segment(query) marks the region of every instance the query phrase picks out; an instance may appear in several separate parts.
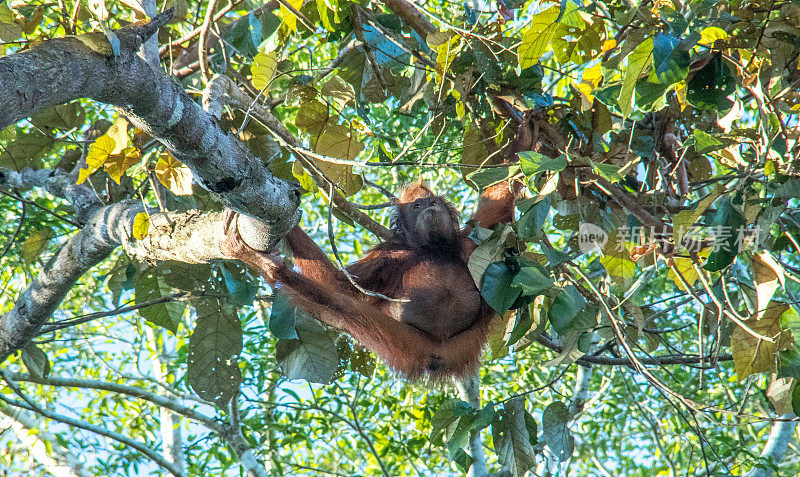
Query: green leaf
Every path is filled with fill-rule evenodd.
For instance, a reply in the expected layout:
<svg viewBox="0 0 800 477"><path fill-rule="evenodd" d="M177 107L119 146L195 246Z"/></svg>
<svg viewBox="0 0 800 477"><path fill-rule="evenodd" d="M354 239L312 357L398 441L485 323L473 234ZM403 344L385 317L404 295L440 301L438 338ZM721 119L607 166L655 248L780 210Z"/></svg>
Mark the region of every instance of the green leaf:
<svg viewBox="0 0 800 477"><path fill-rule="evenodd" d="M689 69L690 57L688 52L677 38L671 34L658 33L653 40L653 58L656 76L662 84L674 84L686 78Z"/></svg>
<svg viewBox="0 0 800 477"><path fill-rule="evenodd" d="M544 171L561 171L565 169L567 164L567 159L565 155L560 155L554 159L537 152L531 151L526 151L518 153L522 170L526 177L533 177L538 173Z"/></svg>
<svg viewBox="0 0 800 477"><path fill-rule="evenodd" d="M716 150L725 148L726 144L710 134L707 133L696 127L693 131L693 137L695 141L695 148L698 153L703 154L712 152Z"/></svg>
<svg viewBox="0 0 800 477"><path fill-rule="evenodd" d="M220 268L222 272L226 287L230 293L233 303L240 306L252 306L257 292L259 288L255 282L251 282L247 280L238 280L223 264Z"/></svg>
<svg viewBox="0 0 800 477"><path fill-rule="evenodd" d="M797 379L800 379L800 353L797 348L794 346L789 349L782 351L779 354L777 378L785 377L789 377Z"/></svg>
<svg viewBox="0 0 800 477"><path fill-rule="evenodd" d="M31 122L39 128L43 130L48 130L57 129L62 131L66 131L83 125L86 117L86 113L79 101L73 101L69 103L52 106L37 113L31 118Z"/></svg>
<svg viewBox="0 0 800 477"><path fill-rule="evenodd" d="M709 256L704 266L705 269L712 272L721 270L733 263L739 251L739 247L741 243L739 236L742 231L746 221L743 215L732 205L730 197L724 196L717 210L713 223L718 234L718 236L714 243L716 249Z"/></svg>
<svg viewBox="0 0 800 477"><path fill-rule="evenodd" d="M431 428L430 440L434 441L438 435L459 418L466 415L474 409L469 403L457 398L452 398L439 405L431 419Z"/></svg>
<svg viewBox="0 0 800 477"><path fill-rule="evenodd" d="M624 117L626 118L634 111L635 87L638 80L650 66L650 61L653 50L653 38L647 38L635 48L628 57L628 64L624 74L624 78L617 102Z"/></svg>
<svg viewBox="0 0 800 477"><path fill-rule="evenodd" d="M521 199L517 201L517 207L522 213L519 219L516 223L517 233L520 238L527 239L532 239L540 236L543 232L544 223L551 209L551 200L548 195L542 200L534 203L535 199Z"/></svg>
<svg viewBox="0 0 800 477"><path fill-rule="evenodd" d="M700 109L723 111L730 110L734 103L727 97L735 90L736 81L730 70L729 66L719 53L716 53L711 60L688 81L686 98L692 105Z"/></svg>
<svg viewBox="0 0 800 477"><path fill-rule="evenodd" d="M795 415L800 415L800 401L800 386L795 385L792 391L791 403L792 409Z"/></svg>
<svg viewBox="0 0 800 477"><path fill-rule="evenodd" d="M4 0L0 5L0 41L9 42L16 40L22 36L23 32L21 26L17 25L14 12L10 9Z"/></svg>
<svg viewBox="0 0 800 477"><path fill-rule="evenodd" d="M140 309L139 312L147 321L171 331L173 334L177 334L177 329L186 305L181 301L170 301L150 305ZM151 267L141 274L135 286L135 303L139 305L171 295L172 291L157 269Z"/></svg>
<svg viewBox="0 0 800 477"><path fill-rule="evenodd" d="M511 286L522 289L522 295L532 297L536 296L553 286L553 282L549 275L547 275L534 266L522 266L513 278Z"/></svg>
<svg viewBox="0 0 800 477"><path fill-rule="evenodd" d="M551 304L548 315L549 319L553 326L553 329L560 335L568 331L574 319L578 314L586 305L586 301L577 289L572 285L567 285L556 295Z"/></svg>
<svg viewBox="0 0 800 477"><path fill-rule="evenodd" d="M538 63L542 55L547 51L555 31L555 27L558 23L558 19L560 15L559 8L552 7L531 17L529 28L524 32L521 44L518 49L520 70L524 70Z"/></svg>
<svg viewBox="0 0 800 477"><path fill-rule="evenodd" d="M318 136L331 120L328 106L317 100L309 100L300 103L295 122L297 127L313 136Z"/></svg>
<svg viewBox="0 0 800 477"><path fill-rule="evenodd" d="M550 266L555 266L566 261L570 260L570 256L564 252L560 251L548 246L544 246L542 250L547 259Z"/></svg>
<svg viewBox="0 0 800 477"><path fill-rule="evenodd" d="M622 177L619 173L621 167L613 164L592 163L593 169L599 175L612 183L616 183L622 180Z"/></svg>
<svg viewBox="0 0 800 477"><path fill-rule="evenodd" d="M506 226L493 230L476 227L470 234L470 238L474 241L479 244L475 251L470 255L468 263L468 268L473 279L477 286L481 286L484 274L491 263L504 260L505 249L513 244L515 240L513 229L509 226Z"/></svg>
<svg viewBox="0 0 800 477"><path fill-rule="evenodd" d="M279 339L285 340L288 339L299 339L295 328L297 312L295 307L286 295L278 290L273 293L273 301L270 314L268 327L272 335Z"/></svg>
<svg viewBox="0 0 800 477"><path fill-rule="evenodd" d="M593 93L596 99L607 106L610 109L619 108L618 97L619 99L623 82L614 82L596 89Z"/></svg>
<svg viewBox="0 0 800 477"><path fill-rule="evenodd" d="M262 24L254 13L249 13L246 17L234 22L233 27L228 30L223 36L228 43L235 48L237 52L251 58L257 55L258 51L258 46L262 40Z"/></svg>
<svg viewBox="0 0 800 477"><path fill-rule="evenodd" d="M601 263L608 273L611 276L617 279L624 284L629 283L635 275L636 263L631 260L626 258L620 254L613 254L609 253L600 258Z"/></svg>
<svg viewBox="0 0 800 477"><path fill-rule="evenodd" d="M535 436L531 436L528 420L523 398L515 397L506 402L502 410L498 411L492 424L492 434L499 463L515 476L523 476L535 463L535 451L531 442L535 440Z"/></svg>
<svg viewBox="0 0 800 477"><path fill-rule="evenodd" d="M4 146L0 155L0 167L7 167L17 171L21 171L27 167L34 169L40 168L42 164L42 159L53 147L55 143L54 139L32 128L29 132L19 134L14 140ZM92 150L90 147L90 156Z"/></svg>
<svg viewBox="0 0 800 477"><path fill-rule="evenodd" d="M296 323L296 329L299 339L291 340L280 340L276 346L276 358L281 369L288 379L303 379L313 383L327 384L333 379L339 364L339 357L336 345L337 332L326 329L315 320L300 314Z"/></svg>
<svg viewBox="0 0 800 477"><path fill-rule="evenodd" d="M586 24L579 16L576 16L580 24L576 26L570 26L562 24L558 25L552 39L552 47L555 58L562 65L570 61L576 64L583 64L595 58L602 51L602 44L601 31L603 28L603 23L599 21L591 25Z"/></svg>
<svg viewBox="0 0 800 477"><path fill-rule="evenodd" d="M47 355L33 342L28 342L21 350L21 356L23 363L30 373L32 375L39 379L45 378L49 375L51 368Z"/></svg>
<svg viewBox="0 0 800 477"><path fill-rule="evenodd" d="M192 301L196 311L197 317L194 330L189 340L188 348L186 380L197 394L204 399L215 402L217 406L224 407L238 390L242 378L237 357L242 353L242 328L235 309L230 306L223 305L219 299L211 297L202 297Z"/></svg>
<svg viewBox="0 0 800 477"><path fill-rule="evenodd" d="M481 291L482 295L486 301L497 313L501 315L511 307L523 291L520 287L513 284L516 274L514 267L505 262L493 262L487 268L483 276Z"/></svg>
<svg viewBox="0 0 800 477"><path fill-rule="evenodd" d="M22 258L29 264L33 264L45 249L48 243L53 236L52 230L48 228L44 228L34 231L22 244Z"/></svg>
<svg viewBox="0 0 800 477"><path fill-rule="evenodd" d="M547 406L543 412L542 417L542 439L560 462L564 462L570 458L574 448L574 438L570 435L568 427L569 421L569 413L565 404L559 401L556 401Z"/></svg>
<svg viewBox="0 0 800 477"><path fill-rule="evenodd" d="M355 132L343 125L331 124L323 129L319 136L315 145L315 152L336 158L351 160L355 160L359 154L364 149L364 145L357 139Z"/></svg>
<svg viewBox="0 0 800 477"><path fill-rule="evenodd" d="M476 170L467 174L466 179L474 183L478 189L484 189L492 185L494 185L504 181L514 176L519 170L519 166L515 164L511 165L506 165L489 167Z"/></svg>
<svg viewBox="0 0 800 477"><path fill-rule="evenodd" d="M698 202L696 206L690 210L684 210L675 215L673 222L673 235L674 243L679 244L681 243L685 235L700 217L716 199L722 195L727 189L723 186L718 186L709 194Z"/></svg>

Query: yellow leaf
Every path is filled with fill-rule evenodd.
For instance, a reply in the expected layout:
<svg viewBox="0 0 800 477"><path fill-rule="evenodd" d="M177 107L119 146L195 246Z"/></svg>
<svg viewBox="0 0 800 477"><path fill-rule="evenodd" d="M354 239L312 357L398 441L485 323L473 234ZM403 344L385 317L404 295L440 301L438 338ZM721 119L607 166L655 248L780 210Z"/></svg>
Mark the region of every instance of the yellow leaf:
<svg viewBox="0 0 800 477"><path fill-rule="evenodd" d="M608 39L603 42L602 48L602 52L604 53L616 47L617 43L615 39Z"/></svg>
<svg viewBox="0 0 800 477"><path fill-rule="evenodd" d="M602 72L602 63L598 62L596 65L584 71L582 75L582 82L590 86L592 89L597 87L600 83L603 77Z"/></svg>
<svg viewBox="0 0 800 477"><path fill-rule="evenodd" d="M114 139L116 144L115 148L111 154L117 154L127 148L131 145L131 140L128 134L128 121L122 116L117 116L114 121L113 125L108 130L106 134Z"/></svg>
<svg viewBox="0 0 800 477"><path fill-rule="evenodd" d="M288 29L292 32L297 31L297 19L294 13L282 4L281 4L278 16L284 21ZM288 0L288 3L298 11L302 8L303 4L303 0Z"/></svg>
<svg viewBox="0 0 800 477"><path fill-rule="evenodd" d="M141 240L148 234L150 224L150 220L148 215L143 212L138 212L134 219L133 228L132 234L134 238Z"/></svg>
<svg viewBox="0 0 800 477"><path fill-rule="evenodd" d="M131 146L126 148L119 153L117 153L110 155L104 165L105 170L114 181L118 184L120 183L121 177L130 167L137 164L141 161L141 157L137 149Z"/></svg>
<svg viewBox="0 0 800 477"><path fill-rule="evenodd" d="M437 78L439 78L441 82L447 72L460 49L461 41L461 37L454 33L448 40L436 47L437 55L435 68L437 73Z"/></svg>
<svg viewBox="0 0 800 477"><path fill-rule="evenodd" d="M77 184L83 183L86 179L90 175L103 166L107 159L114 151L116 147L116 141L107 133L100 137L90 146L86 160L86 167L80 170Z"/></svg>
<svg viewBox="0 0 800 477"><path fill-rule="evenodd" d="M715 41L719 39L724 39L729 37L728 33L724 30L718 27L708 27L703 29L701 33L701 37L698 44L710 47L713 47Z"/></svg>
<svg viewBox="0 0 800 477"><path fill-rule="evenodd" d="M522 42L518 50L520 68L523 69L536 65L540 60L542 55L547 51L554 33L559 13L559 8L554 6L533 16L531 20L530 26L523 35Z"/></svg>
<svg viewBox="0 0 800 477"><path fill-rule="evenodd" d="M28 263L33 263L40 255L53 235L51 229L39 229L30 235L22 244L22 258Z"/></svg>
<svg viewBox="0 0 800 477"><path fill-rule="evenodd" d="M692 259L680 257L676 257L673 259L675 267L686 282L691 286L693 286L699 278L699 276L696 270L693 266ZM671 267L668 273L668 275L681 290L687 290L677 273Z"/></svg>
<svg viewBox="0 0 800 477"><path fill-rule="evenodd" d="M774 161L770 160L769 160L765 162L764 171L765 175L772 177L775 174L776 168Z"/></svg>
<svg viewBox="0 0 800 477"><path fill-rule="evenodd" d="M456 100L456 112L458 117L463 121L466 111L464 102L461 99L461 94L458 90L454 89L451 92L452 97Z"/></svg>
<svg viewBox="0 0 800 477"><path fill-rule="evenodd" d="M627 283L634 277L636 266L635 262L619 256L606 255L600 258L600 261L610 276L620 282Z"/></svg>
<svg viewBox="0 0 800 477"><path fill-rule="evenodd" d="M252 83L255 88L259 90L263 90L265 94L269 91L268 87L273 78L277 70L278 60L278 52L274 51L269 53L262 51L255 56L251 69L252 77Z"/></svg>
<svg viewBox="0 0 800 477"><path fill-rule="evenodd" d="M177 195L192 195L192 182L193 176L190 169L178 161L170 153L165 153L160 155L155 168L155 174L159 181L172 192Z"/></svg>
<svg viewBox="0 0 800 477"><path fill-rule="evenodd" d="M623 82L618 99L618 103L625 119L633 112L635 96L635 86L638 79L652 64L653 38L647 38L635 48L628 57L628 63Z"/></svg>
<svg viewBox="0 0 800 477"><path fill-rule="evenodd" d="M602 249L603 255L599 260L604 267L611 278L616 282L624 286L630 283L632 279L635 275L636 263L629 258L630 254L618 233L615 231L608 235L600 230L594 231L590 228L583 228L588 225L583 223L581 232L595 234L598 236L596 245Z"/></svg>
<svg viewBox="0 0 800 477"><path fill-rule="evenodd" d="M761 318L750 318L743 323L748 327L749 331L738 325L731 334L731 352L733 356L736 373L739 381L750 375L763 372L774 372L777 368L777 360L778 352L785 349L792 344L790 332L781 329L780 323L782 314L791 308L786 304L772 301ZM753 335L753 333L774 339L774 342L770 342Z"/></svg>

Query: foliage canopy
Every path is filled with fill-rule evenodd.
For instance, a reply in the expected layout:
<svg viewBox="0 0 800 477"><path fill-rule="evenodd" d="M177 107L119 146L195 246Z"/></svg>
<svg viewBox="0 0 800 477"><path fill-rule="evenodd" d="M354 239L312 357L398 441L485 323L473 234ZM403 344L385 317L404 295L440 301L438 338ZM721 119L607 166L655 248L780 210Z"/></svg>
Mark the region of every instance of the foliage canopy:
<svg viewBox="0 0 800 477"><path fill-rule="evenodd" d="M301 184L304 229L344 263L361 255L390 225L389 192L420 176L468 215L478 190L516 176L527 184L514 225L474 232L480 244L469 265L485 299L499 313L480 375L480 406L455 398L453 390L401 382L362 348L315 322L239 264L201 258L163 238L223 207L233 190L192 157L216 164L199 145L207 130L186 130L196 145L171 140L125 109L87 98L93 81L82 55L118 69L145 9L138 1L11 1L0 3L0 79L9 109L31 100L29 85L10 74L13 59L41 51L40 63L26 63L30 80L55 69L85 72L80 85L53 83L35 93L51 101L47 108L29 108L0 133L0 317L25 316L21 304L69 242L107 205L147 207L124 217L127 239L96 266L88 261L26 344L3 362L0 412L19 437L0 433L9 468L51 475L61 463L77 475L143 474L163 467L179 475L237 474L394 475L464 472L472 465L521 476L530 469L538 475L736 475L779 468L781 476L800 474L797 447L785 448L800 413L800 285L800 156L800 7L797 2L670 0L439 2L321 0L152 2L174 16L143 49L188 95L216 118L210 124L233 136L276 178ZM69 37L76 57L50 55L51 39ZM477 431L487 446L486 463L477 462L470 444ZM526 144L517 162L504 163L510 147Z"/></svg>

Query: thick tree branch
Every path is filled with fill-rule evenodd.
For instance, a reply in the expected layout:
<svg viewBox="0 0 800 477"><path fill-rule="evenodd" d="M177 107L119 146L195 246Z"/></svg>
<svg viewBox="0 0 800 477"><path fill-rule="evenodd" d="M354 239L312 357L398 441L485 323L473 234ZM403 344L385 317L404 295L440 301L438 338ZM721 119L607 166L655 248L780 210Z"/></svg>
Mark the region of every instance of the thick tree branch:
<svg viewBox="0 0 800 477"><path fill-rule="evenodd" d="M485 455L483 449L483 442L480 430L472 430L470 433L469 447L471 456L474 460L467 473L467 477L487 477L489 474ZM475 409L480 409L480 377L476 374L456 383L460 398L468 403Z"/></svg>
<svg viewBox="0 0 800 477"><path fill-rule="evenodd" d="M75 216L80 223L86 223L90 215L102 205L97 195L88 187L84 185L76 185L74 175L59 169L35 169L26 168L20 172L0 167L0 190L39 188L68 201L76 210Z"/></svg>
<svg viewBox="0 0 800 477"><path fill-rule="evenodd" d="M797 425L797 421L792 419L796 418L795 414L790 412L781 416L779 420L772 423L768 439L760 455L773 463L777 465L783 460ZM747 477L771 477L775 473L769 468L763 468L757 467L747 474Z"/></svg>
<svg viewBox="0 0 800 477"><path fill-rule="evenodd" d="M220 213L191 213L169 215L169 221L164 214L151 214L151 226L149 235L141 240L133 240L132 235L132 224L137 214L146 210L138 201L127 201L100 208L85 227L66 241L42 270L30 286L18 299L13 309L0 317L0 363L36 336L78 279L92 267L104 259L116 248L121 245L130 256L141 261L176 260L187 263L205 263L211 260L225 258L220 249L220 240L224 237Z"/></svg>
<svg viewBox="0 0 800 477"><path fill-rule="evenodd" d="M159 70L153 69L136 55L140 42L150 30L139 27L116 32L121 46L118 56L98 52L86 44L97 44L75 36L50 40L27 51L0 58L0 87L6 92L0 99L0 129L51 106L65 103L78 98L90 98L119 107L137 127L161 141L173 155L191 169L196 180L207 189L218 194L227 206L244 214L259 218L269 225L273 245L296 223L299 194L297 185L275 178L267 169L234 135L222 129L219 123L188 96L181 86Z"/></svg>

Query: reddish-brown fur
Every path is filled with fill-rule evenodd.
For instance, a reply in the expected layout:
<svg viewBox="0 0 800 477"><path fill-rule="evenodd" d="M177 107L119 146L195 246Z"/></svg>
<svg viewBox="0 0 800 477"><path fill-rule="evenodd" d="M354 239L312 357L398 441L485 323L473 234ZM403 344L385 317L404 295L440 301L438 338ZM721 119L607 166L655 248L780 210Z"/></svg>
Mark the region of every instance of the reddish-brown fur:
<svg viewBox="0 0 800 477"><path fill-rule="evenodd" d="M233 214L229 213L226 221L228 254L243 261L258 271L316 319L349 333L360 343L380 356L388 365L409 379L463 377L476 371L482 348L486 341L489 323L494 313L482 298L467 268L467 262L476 245L468 236L474 224L487 228L512 220L515 191L505 182L485 190L479 201L478 209L467 226L459 230L457 213L449 203L434 194L423 183L415 183L399 193L393 231L396 237L378 245L363 258L346 269L361 287L400 301L392 301L358 291L341 271L337 269L305 232L296 226L286 237L299 272L285 265L280 258L253 250L242 242L236 231Z"/></svg>

